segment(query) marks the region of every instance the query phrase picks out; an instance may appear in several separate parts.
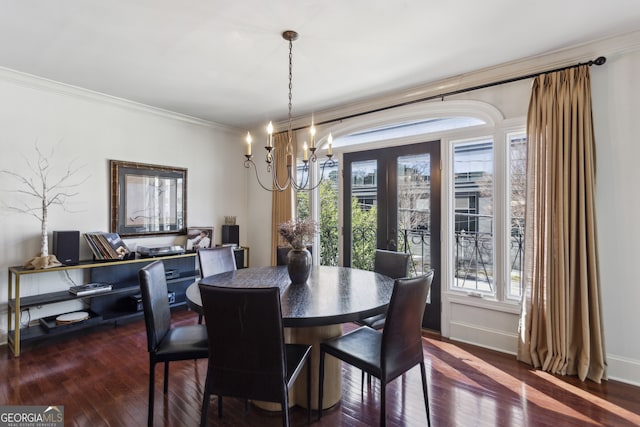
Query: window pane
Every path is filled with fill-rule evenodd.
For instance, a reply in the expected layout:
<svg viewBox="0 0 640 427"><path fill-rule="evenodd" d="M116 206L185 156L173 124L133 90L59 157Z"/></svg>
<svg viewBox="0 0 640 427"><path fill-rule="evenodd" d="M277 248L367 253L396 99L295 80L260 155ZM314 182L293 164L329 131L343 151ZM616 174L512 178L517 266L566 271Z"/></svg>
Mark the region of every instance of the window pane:
<svg viewBox="0 0 640 427"><path fill-rule="evenodd" d="M510 265L510 280L508 281L507 298L519 299L522 295L522 278L524 239L524 232L526 177L526 137L524 134L510 135L509 141L510 177L509 181L510 191L510 243L509 247Z"/></svg>
<svg viewBox="0 0 640 427"><path fill-rule="evenodd" d="M455 243L454 264L455 272L454 289L487 294L494 294L494 248L493 229L494 225L493 208L494 187L493 182L493 143L490 139L454 144L454 151Z"/></svg>
<svg viewBox="0 0 640 427"><path fill-rule="evenodd" d="M373 265L376 247L377 227L377 181L378 169L376 160L366 160L352 163L351 182L352 182L351 197L352 202L351 213L352 243L351 251L352 255L351 267L367 270L373 270Z"/></svg>
<svg viewBox="0 0 640 427"><path fill-rule="evenodd" d="M431 249L430 245L431 225L430 197L431 167L429 154L398 156L397 163L397 209L398 251L410 253L412 258L411 273L418 275L431 269Z"/></svg>
<svg viewBox="0 0 640 427"><path fill-rule="evenodd" d="M334 166L326 166L324 171L323 180L319 187L320 235L320 265L338 266L338 181L338 161L334 159ZM328 161L326 160L319 165L321 170Z"/></svg>
<svg viewBox="0 0 640 427"><path fill-rule="evenodd" d="M318 186L320 204L319 209L320 259L320 265L338 266L338 260L338 161L334 159L332 163L326 159L318 160L322 182ZM308 191L298 191L296 194L296 214L298 219L306 219L312 217L311 212L310 199L311 193ZM307 181L305 188L309 188L308 181L308 173L304 171L304 164L298 160L297 169L298 182L301 183Z"/></svg>

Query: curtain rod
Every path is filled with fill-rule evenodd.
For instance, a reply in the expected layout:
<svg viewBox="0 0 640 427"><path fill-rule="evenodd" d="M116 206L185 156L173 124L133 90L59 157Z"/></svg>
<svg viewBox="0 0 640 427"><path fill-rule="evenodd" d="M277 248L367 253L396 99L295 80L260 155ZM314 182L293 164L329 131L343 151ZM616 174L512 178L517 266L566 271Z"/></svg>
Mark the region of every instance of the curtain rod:
<svg viewBox="0 0 640 427"><path fill-rule="evenodd" d="M352 114L345 116L317 123L314 125L322 125L362 116L365 115L396 108L437 99L443 99L445 97L482 89L536 77L540 75L556 72L578 67L584 65L590 66L595 65L599 66L605 64L606 60L605 56L599 56L594 60L539 72L535 73L511 78L457 90L429 96L396 104L390 105L367 111ZM295 131L301 130L307 127L301 127L293 129Z"/></svg>

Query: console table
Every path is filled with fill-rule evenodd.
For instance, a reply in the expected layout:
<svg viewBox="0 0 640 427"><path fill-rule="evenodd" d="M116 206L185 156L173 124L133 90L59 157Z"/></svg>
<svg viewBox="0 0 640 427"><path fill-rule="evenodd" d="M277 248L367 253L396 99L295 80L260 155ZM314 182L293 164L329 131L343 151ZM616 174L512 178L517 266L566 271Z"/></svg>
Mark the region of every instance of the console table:
<svg viewBox="0 0 640 427"><path fill-rule="evenodd" d="M8 345L15 357L20 355L20 347L21 341L52 338L62 333L73 332L87 327L110 322L115 323L120 320L142 315L142 311L135 304L129 305L132 296L140 293L137 271L145 265L161 259L166 265L168 289L173 292L172 307L185 306L185 289L199 277L195 252L154 258L142 258L131 260L106 262L84 261L77 265L56 267L47 269L27 270L22 267L8 267ZM98 282L112 284L112 290L96 294L77 296L66 290L21 297L21 276L58 272L79 269L88 272L89 279L87 283ZM89 307L90 318L76 323L56 325L55 317L40 319L39 324L21 328L22 311L34 307L78 299L84 300Z"/></svg>

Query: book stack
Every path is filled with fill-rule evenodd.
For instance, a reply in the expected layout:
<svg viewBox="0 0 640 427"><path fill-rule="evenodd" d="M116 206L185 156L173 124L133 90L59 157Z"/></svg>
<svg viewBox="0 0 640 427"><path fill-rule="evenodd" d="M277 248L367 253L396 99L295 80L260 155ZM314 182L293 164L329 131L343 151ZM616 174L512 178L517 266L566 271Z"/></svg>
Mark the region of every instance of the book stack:
<svg viewBox="0 0 640 427"><path fill-rule="evenodd" d="M127 246L117 233L93 232L89 233L84 233L84 237L96 260L119 260L128 259L131 254L131 252Z"/></svg>

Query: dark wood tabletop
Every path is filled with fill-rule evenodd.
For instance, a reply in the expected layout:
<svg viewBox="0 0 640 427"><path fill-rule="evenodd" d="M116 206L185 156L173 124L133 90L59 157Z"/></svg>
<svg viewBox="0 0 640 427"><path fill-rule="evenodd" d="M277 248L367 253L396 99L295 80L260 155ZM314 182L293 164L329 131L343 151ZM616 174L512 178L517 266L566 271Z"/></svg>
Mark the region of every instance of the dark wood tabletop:
<svg viewBox="0 0 640 427"><path fill-rule="evenodd" d="M353 321L385 312L391 297L394 280L378 273L345 267L314 266L308 281L303 285L292 285L285 266L240 269L207 277L200 280L199 284L235 287L280 287L280 292L284 327L293 327L325 326ZM193 283L187 290L187 300L191 308L197 311L202 307L198 283Z"/></svg>

